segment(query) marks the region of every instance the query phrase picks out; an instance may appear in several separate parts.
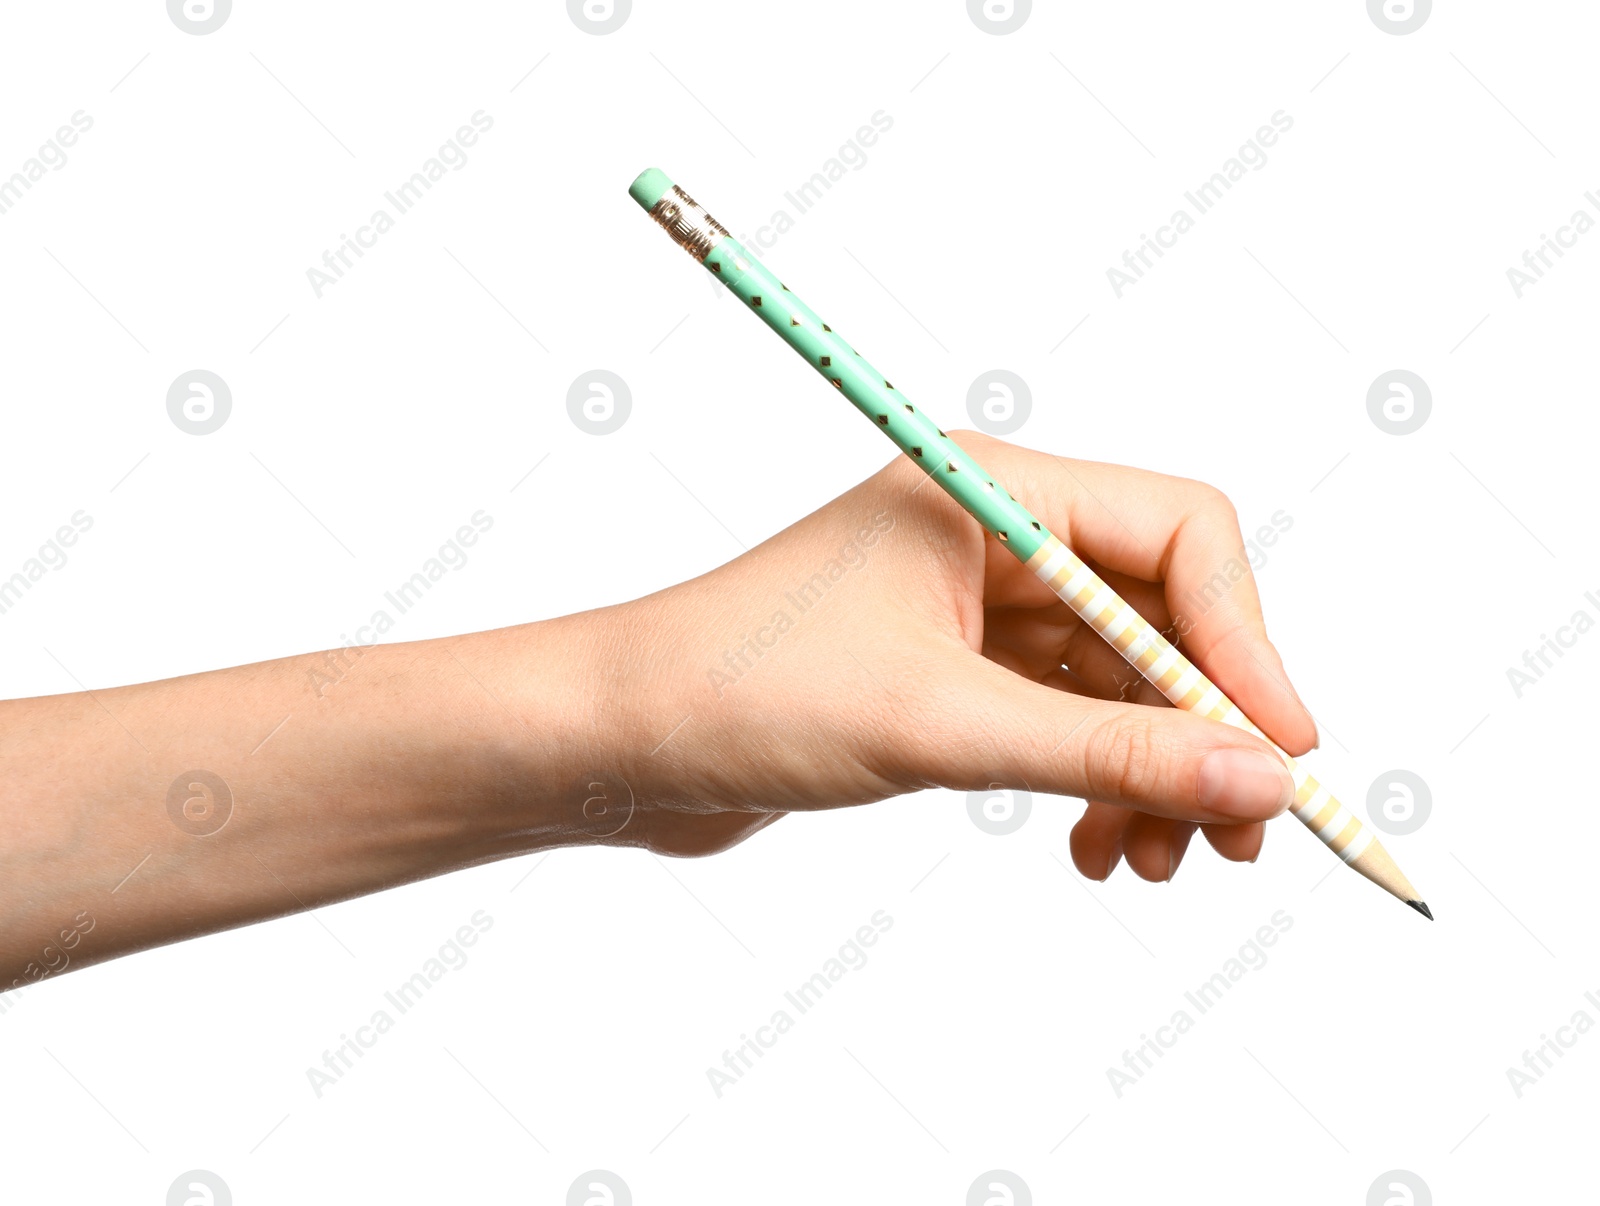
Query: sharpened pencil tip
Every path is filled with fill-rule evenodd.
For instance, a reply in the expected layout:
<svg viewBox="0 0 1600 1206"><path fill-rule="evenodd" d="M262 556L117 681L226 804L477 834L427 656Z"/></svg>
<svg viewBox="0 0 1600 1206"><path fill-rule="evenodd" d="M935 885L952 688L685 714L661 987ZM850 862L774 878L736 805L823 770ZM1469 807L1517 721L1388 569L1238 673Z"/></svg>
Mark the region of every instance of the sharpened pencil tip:
<svg viewBox="0 0 1600 1206"><path fill-rule="evenodd" d="M1429 920L1434 920L1433 915L1425 902L1418 900L1408 900L1406 903Z"/></svg>

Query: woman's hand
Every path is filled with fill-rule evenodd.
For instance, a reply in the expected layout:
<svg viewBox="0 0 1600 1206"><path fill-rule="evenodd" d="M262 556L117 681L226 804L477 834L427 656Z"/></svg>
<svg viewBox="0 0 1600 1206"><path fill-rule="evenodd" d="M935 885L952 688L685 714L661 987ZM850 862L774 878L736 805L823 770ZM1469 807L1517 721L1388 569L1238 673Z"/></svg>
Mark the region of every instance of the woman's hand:
<svg viewBox="0 0 1600 1206"><path fill-rule="evenodd" d="M1072 837L1073 860L1085 876L1103 880L1123 857L1147 881L1171 878L1198 824L1225 858L1252 862L1262 846L1262 824L1290 804L1292 779L1265 744L1241 731L1176 710L1100 637L910 462L899 457L880 473L750 552L698 579L591 617L603 629L622 742L611 791L631 793L633 815L610 840L682 855L719 851L787 812L860 804L919 788L1022 788L1091 800ZM1061 459L965 431L954 437L1291 754L1315 744L1315 728L1267 637L1235 512L1223 494L1200 483L1127 468Z"/></svg>
<svg viewBox="0 0 1600 1206"><path fill-rule="evenodd" d="M1020 787L1093 800L1073 834L1073 858L1084 875L1104 879L1122 855L1144 879L1169 879L1198 823L1226 858L1254 859L1265 819L1287 807L1291 779L1265 745L1246 733L1172 709L1089 628L910 463L902 460L734 562L700 578L629 604L519 627L430 641L340 649L158 682L0 703L0 991L133 950L329 903L450 870L564 844L628 844L685 856L723 849L788 812L860 804L922 787ZM1316 734L1265 634L1232 507L1212 488L1138 471L1059 459L967 433L957 438L1289 752L1304 752Z"/></svg>

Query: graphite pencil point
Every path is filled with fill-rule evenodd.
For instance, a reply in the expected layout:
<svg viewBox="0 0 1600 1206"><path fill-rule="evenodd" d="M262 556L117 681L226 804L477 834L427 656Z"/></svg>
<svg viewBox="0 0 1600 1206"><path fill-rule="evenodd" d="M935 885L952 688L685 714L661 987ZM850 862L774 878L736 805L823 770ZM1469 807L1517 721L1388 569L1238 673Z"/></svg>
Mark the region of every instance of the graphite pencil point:
<svg viewBox="0 0 1600 1206"><path fill-rule="evenodd" d="M1425 902L1418 900L1408 900L1406 903L1431 921L1434 917Z"/></svg>

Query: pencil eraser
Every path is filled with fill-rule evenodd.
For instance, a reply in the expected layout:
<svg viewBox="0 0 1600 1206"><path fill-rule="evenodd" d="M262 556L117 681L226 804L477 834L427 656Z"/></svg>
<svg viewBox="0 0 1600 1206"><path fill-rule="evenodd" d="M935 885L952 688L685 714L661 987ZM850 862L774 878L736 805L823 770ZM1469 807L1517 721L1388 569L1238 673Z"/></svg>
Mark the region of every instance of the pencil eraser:
<svg viewBox="0 0 1600 1206"><path fill-rule="evenodd" d="M645 170L635 179L629 189L629 193L640 206L647 211L652 210L656 204L673 186L673 181L660 169L651 167Z"/></svg>

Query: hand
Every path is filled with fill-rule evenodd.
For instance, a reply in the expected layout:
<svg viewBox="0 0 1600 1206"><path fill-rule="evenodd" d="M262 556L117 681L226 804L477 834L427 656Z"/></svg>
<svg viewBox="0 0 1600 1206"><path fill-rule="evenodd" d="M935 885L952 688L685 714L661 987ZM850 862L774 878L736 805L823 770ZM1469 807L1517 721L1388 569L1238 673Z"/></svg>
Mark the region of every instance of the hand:
<svg viewBox="0 0 1600 1206"><path fill-rule="evenodd" d="M146 947L317 906L474 864L566 844L632 844L682 856L720 851L789 812L859 804L934 785L962 790L1015 787L1093 800L1072 836L1072 856L1084 875L1104 879L1122 856L1144 879L1169 880L1198 823L1226 858L1254 859L1265 820L1288 805L1292 782L1266 744L1244 732L1170 708L1095 633L903 457L826 507L714 573L629 604L523 626L430 641L353 647L152 683L0 703L0 860L0 989ZM1190 481L1057 458L968 433L956 437L1289 752L1304 752L1316 734L1265 634L1233 510L1218 492Z"/></svg>
<svg viewBox="0 0 1600 1206"><path fill-rule="evenodd" d="M594 617L613 627L611 676L625 733L618 772L633 790L637 813L612 840L677 854L707 854L732 844L788 812L860 804L932 785L973 791L998 785L1091 800L1072 834L1073 861L1085 876L1104 880L1123 857L1144 880L1170 880L1198 825L1224 858L1253 862L1262 845L1263 821L1289 806L1293 781L1267 745L1247 733L1175 709L1086 624L908 460L899 457L881 473L712 574ZM1279 744L1296 755L1314 746L1315 728L1266 634L1234 509L1219 491L1199 483L1128 468L1065 460L966 431L953 437L1191 659Z"/></svg>

